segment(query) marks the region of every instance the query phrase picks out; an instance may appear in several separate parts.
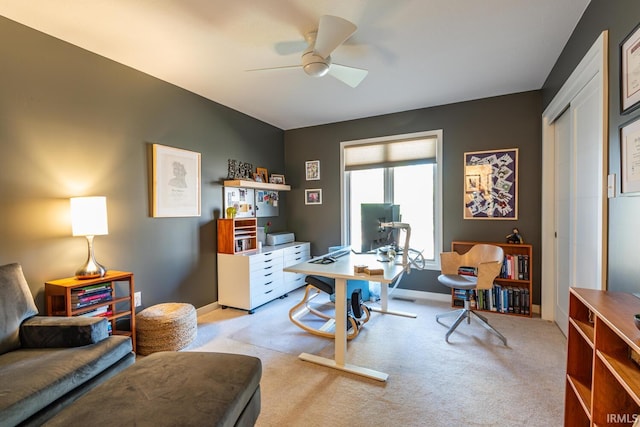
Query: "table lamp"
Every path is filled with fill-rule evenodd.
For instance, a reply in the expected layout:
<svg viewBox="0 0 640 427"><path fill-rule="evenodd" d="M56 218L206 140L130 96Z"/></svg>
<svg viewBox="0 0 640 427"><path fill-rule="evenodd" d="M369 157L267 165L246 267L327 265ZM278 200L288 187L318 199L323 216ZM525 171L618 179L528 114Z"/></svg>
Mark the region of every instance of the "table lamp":
<svg viewBox="0 0 640 427"><path fill-rule="evenodd" d="M98 197L74 197L70 199L72 230L72 236L85 236L88 243L88 257L85 263L75 273L76 278L81 279L89 279L103 277L107 270L95 260L93 245L94 235L108 235L106 197Z"/></svg>

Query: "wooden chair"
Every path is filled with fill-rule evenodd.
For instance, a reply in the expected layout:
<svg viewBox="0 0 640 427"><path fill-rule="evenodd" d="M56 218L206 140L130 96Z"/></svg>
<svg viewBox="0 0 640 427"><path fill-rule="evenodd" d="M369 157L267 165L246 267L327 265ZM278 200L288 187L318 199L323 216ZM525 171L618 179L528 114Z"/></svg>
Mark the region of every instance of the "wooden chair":
<svg viewBox="0 0 640 427"><path fill-rule="evenodd" d="M322 311L318 310L309 303L322 292L332 296L335 292L335 282L331 279L308 275L305 279L307 286L302 300L290 309L289 314L290 320L296 325L302 329L312 334L333 339L335 336L335 319ZM362 325L368 321L370 317L370 310L360 301L354 301L355 291L349 301L347 321L347 329L348 327L347 339L350 340L357 336ZM308 314L312 314L326 321L321 327L315 328L304 323L301 318ZM363 314L365 319L360 320Z"/></svg>
<svg viewBox="0 0 640 427"><path fill-rule="evenodd" d="M441 266L442 274L438 277L438 281L449 288L465 290L466 296L463 308L449 312L436 315L436 320L445 326L440 320L442 317L457 316L456 320L450 327L444 338L448 342L449 337L462 321L466 319L470 324L471 314L475 316L485 328L497 335L503 342L506 347L507 339L499 332L489 324L487 318L479 314L471 309L469 295L471 290L479 290L492 289L494 280L500 273L502 267L504 255L502 248L488 244L477 244L464 254L460 254L456 252L449 252L441 253ZM476 276L458 274L460 267L471 267L477 270Z"/></svg>

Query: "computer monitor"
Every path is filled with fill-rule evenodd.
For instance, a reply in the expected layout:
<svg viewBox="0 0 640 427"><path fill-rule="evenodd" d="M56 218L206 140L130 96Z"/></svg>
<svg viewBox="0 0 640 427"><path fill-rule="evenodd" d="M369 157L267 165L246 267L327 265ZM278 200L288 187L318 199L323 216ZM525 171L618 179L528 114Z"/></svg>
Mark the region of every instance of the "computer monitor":
<svg viewBox="0 0 640 427"><path fill-rule="evenodd" d="M389 203L366 203L361 205L361 252L366 252L395 243L397 244L399 231L397 228L384 228L379 225L385 222L400 222L400 206Z"/></svg>

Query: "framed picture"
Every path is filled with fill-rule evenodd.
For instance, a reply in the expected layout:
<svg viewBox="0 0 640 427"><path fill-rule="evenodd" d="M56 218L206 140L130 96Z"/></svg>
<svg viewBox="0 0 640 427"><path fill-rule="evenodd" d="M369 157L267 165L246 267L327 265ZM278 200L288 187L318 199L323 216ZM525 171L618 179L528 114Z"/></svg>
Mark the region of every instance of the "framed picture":
<svg viewBox="0 0 640 427"><path fill-rule="evenodd" d="M312 180L319 180L320 178L320 162L319 160L316 160L312 161L306 161L305 163L306 179L307 181Z"/></svg>
<svg viewBox="0 0 640 427"><path fill-rule="evenodd" d="M271 174L270 178L269 176L269 181L270 183L279 184L285 184L285 177L284 175L276 174Z"/></svg>
<svg viewBox="0 0 640 427"><path fill-rule="evenodd" d="M621 42L620 49L621 62L620 66L621 108L621 112L625 114L637 108L640 104L640 24L634 28L634 30Z"/></svg>
<svg viewBox="0 0 640 427"><path fill-rule="evenodd" d="M254 180L258 182L268 183L268 172L266 168L262 168L258 167L257 169L256 167L256 173L254 176Z"/></svg>
<svg viewBox="0 0 640 427"><path fill-rule="evenodd" d="M510 149L474 152L464 153L464 219L498 219L517 220L518 149Z"/></svg>
<svg viewBox="0 0 640 427"><path fill-rule="evenodd" d="M626 194L640 192L640 119L637 117L634 121L622 126L620 131L621 151L621 193Z"/></svg>
<svg viewBox="0 0 640 427"><path fill-rule="evenodd" d="M153 217L188 217L201 215L201 157L199 153L157 144L152 144L152 177L150 181L152 186L151 211Z"/></svg>
<svg viewBox="0 0 640 427"><path fill-rule="evenodd" d="M305 204L308 205L318 205L322 204L322 189L305 189Z"/></svg>

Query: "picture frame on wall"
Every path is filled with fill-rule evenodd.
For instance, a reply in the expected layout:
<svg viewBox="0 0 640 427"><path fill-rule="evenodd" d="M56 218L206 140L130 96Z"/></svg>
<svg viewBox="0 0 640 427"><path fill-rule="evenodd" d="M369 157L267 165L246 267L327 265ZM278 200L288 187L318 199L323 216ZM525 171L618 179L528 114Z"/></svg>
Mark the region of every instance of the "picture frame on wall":
<svg viewBox="0 0 640 427"><path fill-rule="evenodd" d="M320 162L319 160L315 160L313 161L306 161L305 163L306 179L307 181L314 180L320 180Z"/></svg>
<svg viewBox="0 0 640 427"><path fill-rule="evenodd" d="M201 215L201 154L196 152L152 143L151 187L151 213L153 217L195 217Z"/></svg>
<svg viewBox="0 0 640 427"><path fill-rule="evenodd" d="M621 194L632 195L630 194L640 195L640 118L637 118L632 121L620 127L621 159Z"/></svg>
<svg viewBox="0 0 640 427"><path fill-rule="evenodd" d="M640 24L638 24L626 38L620 43L620 82L621 104L621 113L626 114L636 109L640 106Z"/></svg>
<svg viewBox="0 0 640 427"><path fill-rule="evenodd" d="M469 152L464 153L464 190L463 194L464 200L464 219L484 219L507 220L518 220L518 148L497 150Z"/></svg>
<svg viewBox="0 0 640 427"><path fill-rule="evenodd" d="M321 205L322 203L322 189L305 189L305 204L308 205Z"/></svg>

